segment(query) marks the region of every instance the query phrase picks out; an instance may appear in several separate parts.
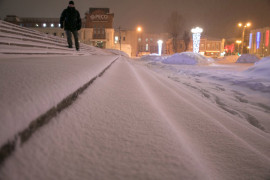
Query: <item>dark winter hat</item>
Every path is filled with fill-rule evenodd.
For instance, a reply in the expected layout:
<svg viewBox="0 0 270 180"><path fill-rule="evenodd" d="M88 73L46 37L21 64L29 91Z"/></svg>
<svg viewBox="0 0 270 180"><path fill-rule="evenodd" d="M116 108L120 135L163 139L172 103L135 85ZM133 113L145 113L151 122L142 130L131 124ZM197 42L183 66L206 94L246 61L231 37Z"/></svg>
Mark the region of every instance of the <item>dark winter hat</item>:
<svg viewBox="0 0 270 180"><path fill-rule="evenodd" d="M74 5L74 1L69 1L69 5L70 4Z"/></svg>

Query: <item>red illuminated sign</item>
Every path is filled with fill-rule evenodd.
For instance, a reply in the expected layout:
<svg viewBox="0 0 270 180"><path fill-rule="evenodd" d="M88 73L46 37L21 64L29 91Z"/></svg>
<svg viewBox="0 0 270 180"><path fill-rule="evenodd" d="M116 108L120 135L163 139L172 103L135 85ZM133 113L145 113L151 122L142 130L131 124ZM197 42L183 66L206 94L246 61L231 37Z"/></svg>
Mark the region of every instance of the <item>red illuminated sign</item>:
<svg viewBox="0 0 270 180"><path fill-rule="evenodd" d="M268 47L269 43L269 30L267 30L266 33L265 39L266 37L265 42L265 46Z"/></svg>

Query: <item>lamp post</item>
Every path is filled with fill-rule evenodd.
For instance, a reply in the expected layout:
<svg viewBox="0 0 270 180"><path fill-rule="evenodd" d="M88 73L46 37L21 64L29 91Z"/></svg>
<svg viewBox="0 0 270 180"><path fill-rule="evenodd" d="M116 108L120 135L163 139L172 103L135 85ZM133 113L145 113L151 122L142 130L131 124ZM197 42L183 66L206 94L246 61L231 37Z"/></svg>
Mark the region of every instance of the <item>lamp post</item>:
<svg viewBox="0 0 270 180"><path fill-rule="evenodd" d="M161 40L159 40L157 41L158 45L158 53L160 57L162 53L162 45L163 41Z"/></svg>
<svg viewBox="0 0 270 180"><path fill-rule="evenodd" d="M140 51L139 48L141 46L139 46L141 43L140 44L141 40L141 35L142 29L139 25L137 28L137 31L140 35L140 43L138 38L137 40L137 55L138 55Z"/></svg>
<svg viewBox="0 0 270 180"><path fill-rule="evenodd" d="M242 41L241 50L241 54L243 54L244 42L245 30L246 28L251 26L251 23L248 22L244 25L241 23L238 24L239 27L243 27L242 34Z"/></svg>
<svg viewBox="0 0 270 180"><path fill-rule="evenodd" d="M239 44L243 42L241 40L237 40L236 42L238 45L238 55L240 53L239 50Z"/></svg>
<svg viewBox="0 0 270 180"><path fill-rule="evenodd" d="M200 39L201 34L203 31L203 29L198 27L194 28L190 31L193 33L193 52L195 53L199 53Z"/></svg>

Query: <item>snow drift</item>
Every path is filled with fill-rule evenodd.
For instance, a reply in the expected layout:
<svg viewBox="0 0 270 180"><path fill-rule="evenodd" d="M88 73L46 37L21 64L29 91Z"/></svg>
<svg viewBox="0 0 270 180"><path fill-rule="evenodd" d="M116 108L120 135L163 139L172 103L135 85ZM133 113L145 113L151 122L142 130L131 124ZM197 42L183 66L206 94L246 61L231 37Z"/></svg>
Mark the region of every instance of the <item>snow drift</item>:
<svg viewBox="0 0 270 180"><path fill-rule="evenodd" d="M253 66L244 72L245 73L249 74L249 75L261 77L269 79L270 75L270 56L266 57L261 60Z"/></svg>
<svg viewBox="0 0 270 180"><path fill-rule="evenodd" d="M105 51L118 55L122 55L123 56L128 57L130 56L126 53L122 51L115 49L105 49Z"/></svg>
<svg viewBox="0 0 270 180"><path fill-rule="evenodd" d="M257 56L252 54L245 54L241 55L237 60L236 63L254 63L259 61L261 59Z"/></svg>
<svg viewBox="0 0 270 180"><path fill-rule="evenodd" d="M141 57L141 60L152 61L160 61L164 60L168 58L168 56L160 56L157 54L148 54L150 55L145 55Z"/></svg>
<svg viewBox="0 0 270 180"><path fill-rule="evenodd" d="M162 61L163 63L168 64L176 64L191 65L202 64L206 64L214 62L215 61L211 58L208 58L200 54L195 53L191 52L183 52L181 53L177 53L173 55Z"/></svg>
<svg viewBox="0 0 270 180"><path fill-rule="evenodd" d="M225 56L221 58L218 59L217 62L226 64L229 63L236 63L236 62L239 57L240 56L234 55L230 55L232 56Z"/></svg>

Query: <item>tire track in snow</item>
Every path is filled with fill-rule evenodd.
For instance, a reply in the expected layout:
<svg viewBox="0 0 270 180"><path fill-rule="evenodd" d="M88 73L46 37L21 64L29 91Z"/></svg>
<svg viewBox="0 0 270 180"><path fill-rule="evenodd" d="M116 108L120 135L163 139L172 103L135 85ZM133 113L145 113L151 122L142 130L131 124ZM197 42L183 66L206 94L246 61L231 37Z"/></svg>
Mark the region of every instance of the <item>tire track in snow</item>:
<svg viewBox="0 0 270 180"><path fill-rule="evenodd" d="M0 168L3 163L4 163L5 159L9 157L18 147L23 145L37 130L48 123L62 111L74 103L80 94L82 94L96 79L100 77L111 67L113 63L119 59L119 57L114 60L97 75L90 80L75 91L65 98L55 106L48 110L48 111L41 115L30 123L27 128L26 128L15 135L13 139L4 144L0 149Z"/></svg>

